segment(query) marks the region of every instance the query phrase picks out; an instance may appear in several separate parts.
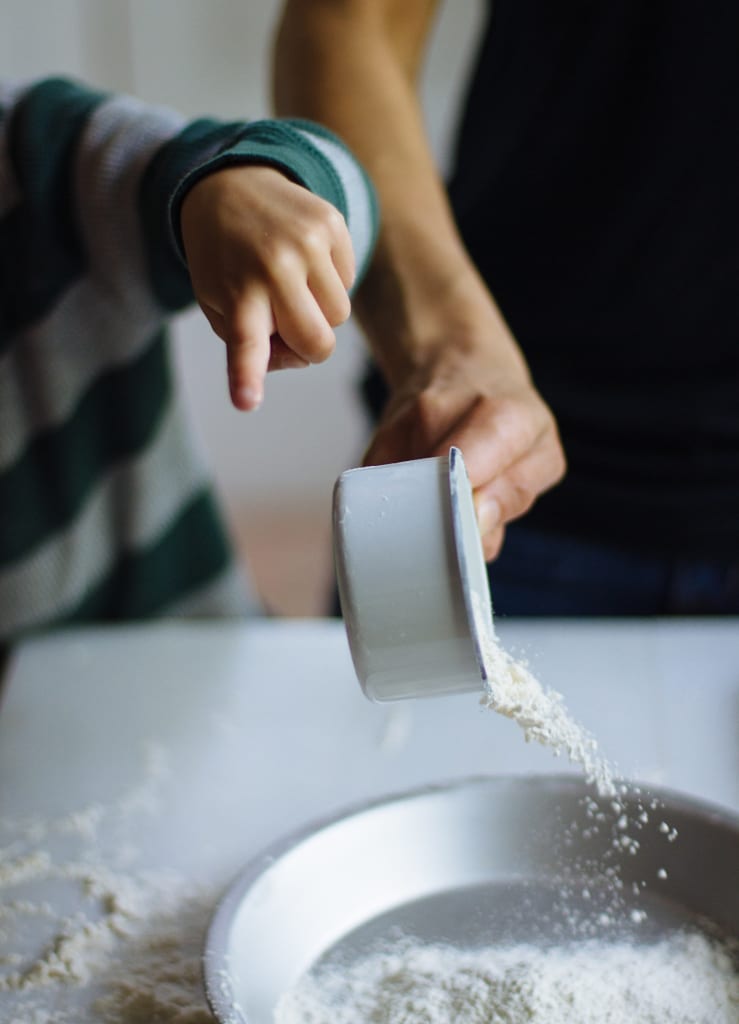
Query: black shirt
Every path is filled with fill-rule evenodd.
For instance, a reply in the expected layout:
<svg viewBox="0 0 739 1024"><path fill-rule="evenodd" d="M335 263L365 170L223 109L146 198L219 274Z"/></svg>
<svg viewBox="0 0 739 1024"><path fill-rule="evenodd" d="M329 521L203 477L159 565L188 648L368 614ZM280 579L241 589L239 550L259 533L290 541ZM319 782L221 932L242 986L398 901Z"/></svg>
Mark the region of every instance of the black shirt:
<svg viewBox="0 0 739 1024"><path fill-rule="evenodd" d="M671 555L739 557L739 4L734 0L617 0L495 0L482 42L459 135L456 165L450 191L462 236L526 355L536 384L558 421L570 468L564 482L540 499L526 519L532 525Z"/></svg>

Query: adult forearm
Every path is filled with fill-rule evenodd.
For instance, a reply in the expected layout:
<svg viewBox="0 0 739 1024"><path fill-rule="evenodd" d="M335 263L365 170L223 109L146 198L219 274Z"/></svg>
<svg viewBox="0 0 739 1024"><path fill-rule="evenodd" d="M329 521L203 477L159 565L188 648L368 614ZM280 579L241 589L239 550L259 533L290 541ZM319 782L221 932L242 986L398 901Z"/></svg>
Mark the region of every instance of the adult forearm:
<svg viewBox="0 0 739 1024"><path fill-rule="evenodd" d="M287 4L278 32L275 56L275 100L278 114L307 116L327 124L346 140L372 176L381 198L382 228L375 261L354 305L377 357L391 381L406 374L411 366L425 358L424 347L438 336L438 309L462 300L452 293L480 287L457 233L441 181L429 147L415 86L425 40L431 26L436 4L427 0L404 0L400 3L294 1Z"/></svg>
<svg viewBox="0 0 739 1024"><path fill-rule="evenodd" d="M376 358L390 385L391 395L364 460L383 463L446 453L453 444L462 448L473 487L486 556L493 557L502 543L505 523L523 513L541 491L552 485L564 471L564 461L552 415L533 388L523 356L461 242L429 147L416 90L416 80L436 0L288 0L277 38L275 94L279 114L307 116L327 124L346 140L372 176L380 196L382 227L373 263L354 304Z"/></svg>

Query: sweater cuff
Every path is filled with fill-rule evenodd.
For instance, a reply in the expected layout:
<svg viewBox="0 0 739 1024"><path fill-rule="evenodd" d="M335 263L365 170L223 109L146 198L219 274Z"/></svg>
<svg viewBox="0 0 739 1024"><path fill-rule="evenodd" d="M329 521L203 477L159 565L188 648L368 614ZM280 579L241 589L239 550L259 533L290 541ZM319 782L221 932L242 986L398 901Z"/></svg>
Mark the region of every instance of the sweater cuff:
<svg viewBox="0 0 739 1024"><path fill-rule="evenodd" d="M355 285L360 281L372 252L377 232L377 202L373 187L364 171L343 143L328 131L313 123L296 120L286 121L264 120L248 124L226 148L190 171L182 178L174 192L170 204L170 220L180 255L185 260L180 224L180 214L182 203L189 190L204 177L225 167L255 164L274 167L300 185L334 205L342 213L350 231L358 270Z"/></svg>

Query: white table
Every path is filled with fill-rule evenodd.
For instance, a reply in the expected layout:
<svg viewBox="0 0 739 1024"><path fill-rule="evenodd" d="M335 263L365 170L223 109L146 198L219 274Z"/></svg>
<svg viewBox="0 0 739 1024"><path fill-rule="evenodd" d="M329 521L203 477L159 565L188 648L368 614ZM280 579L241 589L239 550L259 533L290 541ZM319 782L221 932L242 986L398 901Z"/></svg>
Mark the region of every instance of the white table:
<svg viewBox="0 0 739 1024"><path fill-rule="evenodd" d="M17 991L18 978L37 957L54 966L48 951L64 929L61 919L75 913L86 915L65 928L74 937L82 925L115 920L109 892L96 902L84 890L107 864L117 878L163 869L201 900L183 909L180 946L169 955L189 978L182 983L196 1004L201 997L192 971L215 897L248 859L284 833L364 799L431 782L477 774L573 771L543 748L525 743L516 724L479 707L475 694L393 705L373 705L364 698L355 679L342 626L335 621L289 621L244 624L169 624L71 632L39 638L21 647L8 666L0 703L0 1019L6 1024L80 1024L107 1019L125 1024L140 1020L131 1010L105 1014L89 1008L111 979L104 965L88 986L73 978ZM739 623L736 619L604 622L538 621L498 624L505 647L525 654L542 682L562 692L573 715L595 735L602 751L628 776L677 789L730 809L739 810ZM134 922L140 952L147 927L146 912L139 907ZM168 908L168 925L177 924L177 905Z"/></svg>

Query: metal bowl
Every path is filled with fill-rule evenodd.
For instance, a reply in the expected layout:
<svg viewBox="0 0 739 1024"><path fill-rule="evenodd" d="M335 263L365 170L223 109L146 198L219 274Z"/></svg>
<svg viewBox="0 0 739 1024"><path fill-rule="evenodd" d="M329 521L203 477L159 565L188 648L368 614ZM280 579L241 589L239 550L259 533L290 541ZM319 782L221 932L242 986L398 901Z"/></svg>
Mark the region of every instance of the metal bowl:
<svg viewBox="0 0 739 1024"><path fill-rule="evenodd" d="M637 943L648 942L689 924L722 937L739 937L739 817L669 791L643 788L623 796L621 811L594 801L590 787L573 776L475 778L421 789L357 807L338 817L318 823L274 845L246 866L217 908L208 933L204 959L206 991L211 1008L221 1024L271 1024L276 1003L306 970L329 957L359 957L401 932L423 941L452 943L464 948L523 940L543 944L588 938L627 937Z"/></svg>

